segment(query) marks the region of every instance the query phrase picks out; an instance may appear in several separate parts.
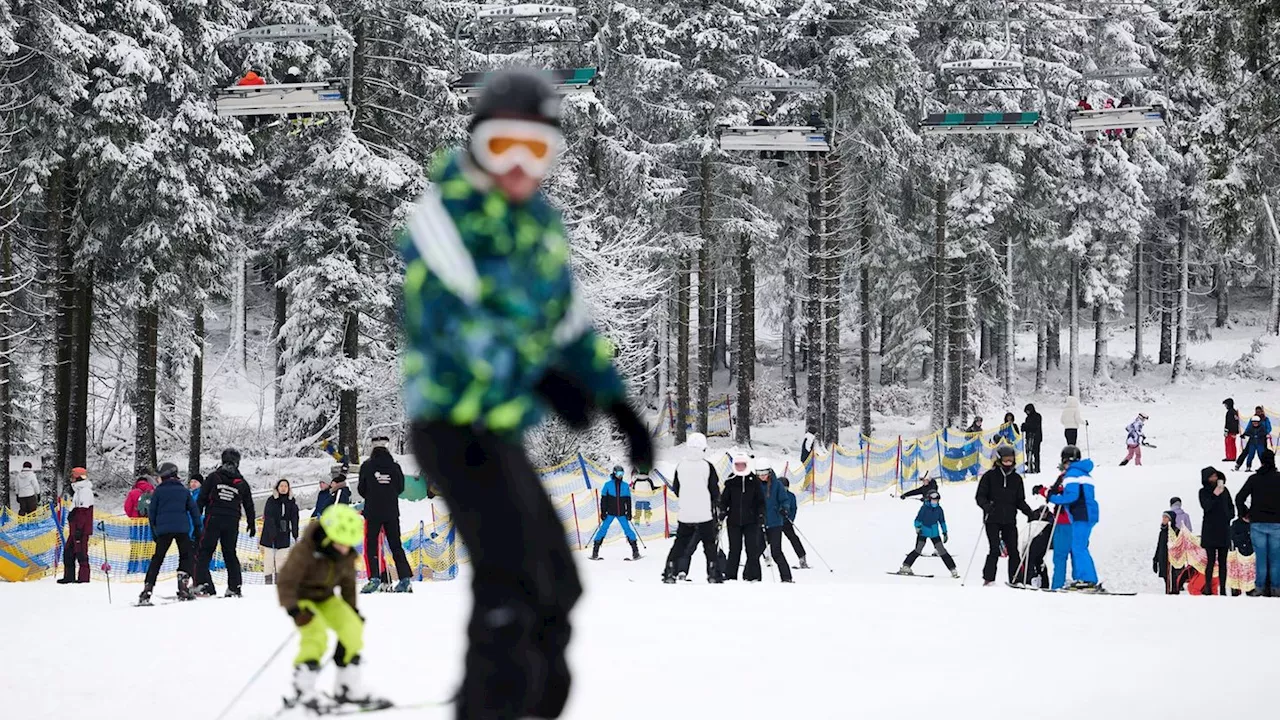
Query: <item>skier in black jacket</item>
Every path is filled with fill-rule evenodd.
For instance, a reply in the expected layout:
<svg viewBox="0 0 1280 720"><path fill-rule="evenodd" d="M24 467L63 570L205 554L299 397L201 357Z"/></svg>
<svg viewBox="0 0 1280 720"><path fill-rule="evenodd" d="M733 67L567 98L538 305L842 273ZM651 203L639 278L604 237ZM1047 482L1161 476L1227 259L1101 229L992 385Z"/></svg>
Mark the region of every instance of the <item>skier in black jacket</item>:
<svg viewBox="0 0 1280 720"><path fill-rule="evenodd" d="M738 564L746 545L746 567L743 574L744 581L760 581L762 577L760 558L763 551L763 529L766 506L762 486L752 473L750 458L745 455L734 456L732 475L726 480L720 503L729 539L729 553L726 571L728 580L738 580Z"/></svg>
<svg viewBox="0 0 1280 720"><path fill-rule="evenodd" d="M390 438L382 435L372 438L373 448L369 457L361 464L357 489L364 501L363 514L366 520L364 549L369 578L361 593L373 592L391 580L382 564L379 534L384 534L395 564L397 579L393 592L412 592L412 573L401 540L399 497L404 492L405 482L404 473L387 448Z"/></svg>
<svg viewBox="0 0 1280 720"><path fill-rule="evenodd" d="M1233 398L1227 398L1223 402L1225 409L1224 434L1225 456L1222 462L1236 462L1239 448L1237 437L1242 436L1239 411L1235 408Z"/></svg>
<svg viewBox="0 0 1280 720"><path fill-rule="evenodd" d="M1226 488L1224 475L1213 467L1206 467L1201 471L1202 487L1199 492L1199 500L1204 513L1202 526L1201 545L1206 551L1207 559L1205 574L1205 595L1213 594L1214 567L1216 563L1220 588L1218 594L1227 595L1228 567L1227 558L1230 545L1230 524L1235 515L1231 494Z"/></svg>
<svg viewBox="0 0 1280 720"><path fill-rule="evenodd" d="M1280 594L1280 473L1277 469L1275 453L1270 448L1261 452L1261 467L1257 473L1249 477L1235 497L1236 505L1240 517L1250 523L1250 530L1256 565L1256 588L1248 593L1252 596Z"/></svg>
<svg viewBox="0 0 1280 720"><path fill-rule="evenodd" d="M1026 449L1026 470L1028 474L1039 474L1041 470L1041 446L1043 439L1042 417L1036 410L1034 404L1028 404L1023 408L1026 415L1022 428Z"/></svg>
<svg viewBox="0 0 1280 720"><path fill-rule="evenodd" d="M1020 558L1016 520L1016 512L1021 511L1030 519L1033 513L1026 501L1022 479L1015 469L1016 458L1014 448L1003 444L997 450L997 463L981 477L976 493L976 502L984 511L984 523L989 544L989 552L983 569L984 585L992 585L995 580L997 565L1000 558L1002 540L1008 555L1008 568L1009 582L1016 582Z"/></svg>
<svg viewBox="0 0 1280 720"><path fill-rule="evenodd" d="M918 496L923 503L930 493L939 491L936 478L929 478L926 473L925 477L921 478L922 485L901 495L900 499L906 499Z"/></svg>
<svg viewBox="0 0 1280 720"><path fill-rule="evenodd" d="M220 544L227 573L227 597L241 597L242 575L236 547L242 507L246 523L246 532L253 538L256 532L255 510L249 485L243 478L238 466L241 459L240 451L228 447L221 454L221 466L206 477L200 491L197 503L205 518L205 526L199 550L197 566L197 587L194 594L207 596L216 594L209 568L215 550Z"/></svg>

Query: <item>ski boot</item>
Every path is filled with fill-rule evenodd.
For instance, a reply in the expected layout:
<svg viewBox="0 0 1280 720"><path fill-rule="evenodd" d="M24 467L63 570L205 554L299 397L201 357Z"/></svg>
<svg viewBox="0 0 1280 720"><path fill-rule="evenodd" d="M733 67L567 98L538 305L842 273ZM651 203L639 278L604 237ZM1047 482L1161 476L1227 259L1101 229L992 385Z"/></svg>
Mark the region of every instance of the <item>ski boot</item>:
<svg viewBox="0 0 1280 720"><path fill-rule="evenodd" d="M177 575L177 582L178 586L176 596L179 600L183 601L192 600L193 596L190 586L190 575L180 570Z"/></svg>
<svg viewBox="0 0 1280 720"><path fill-rule="evenodd" d="M687 572L681 571L676 575L676 580L680 581L684 581L687 577Z"/></svg>
<svg viewBox="0 0 1280 720"><path fill-rule="evenodd" d="M241 587L229 587L226 591L224 595L225 598L241 598L242 596Z"/></svg>
<svg viewBox="0 0 1280 720"><path fill-rule="evenodd" d="M264 574L264 584L269 586L274 584L274 574Z"/></svg>
<svg viewBox="0 0 1280 720"><path fill-rule="evenodd" d="M992 581L984 581L983 586L983 587L987 587L994 586L996 582Z"/></svg>
<svg viewBox="0 0 1280 720"><path fill-rule="evenodd" d="M913 576L914 574L912 567L907 564L902 565L897 574L909 576Z"/></svg>
<svg viewBox="0 0 1280 720"><path fill-rule="evenodd" d="M799 559L799 568L802 569L812 569L807 562L806 556L801 556Z"/></svg>
<svg viewBox="0 0 1280 720"><path fill-rule="evenodd" d="M723 584L725 581L723 577L718 574L713 572L708 574L708 584Z"/></svg>
<svg viewBox="0 0 1280 720"><path fill-rule="evenodd" d="M367 582L360 590L360 594L370 594L380 590L382 583L381 579L377 577L372 577Z"/></svg>
<svg viewBox="0 0 1280 720"><path fill-rule="evenodd" d="M766 567L772 568L774 565L773 561L770 555L767 554L763 556L763 561Z"/></svg>
<svg viewBox="0 0 1280 720"><path fill-rule="evenodd" d="M629 542L632 550L631 560L638 560L642 557L639 549L637 541L633 540Z"/></svg>
<svg viewBox="0 0 1280 720"><path fill-rule="evenodd" d="M193 595L197 597L209 597L216 596L216 590L212 583L205 583L198 586L193 590Z"/></svg>
<svg viewBox="0 0 1280 720"><path fill-rule="evenodd" d="M592 550L589 560L601 560L599 553L602 542L598 541L593 543Z"/></svg>
<svg viewBox="0 0 1280 720"><path fill-rule="evenodd" d="M961 577L957 569L951 569L950 572L952 578L954 579L958 579Z"/></svg>
<svg viewBox="0 0 1280 720"><path fill-rule="evenodd" d="M153 591L153 585L147 583L139 596L138 602L135 604L138 606L152 606L151 598Z"/></svg>
<svg viewBox="0 0 1280 720"><path fill-rule="evenodd" d="M412 578L403 578L397 582L391 592L400 593L413 593L412 584Z"/></svg>
<svg viewBox="0 0 1280 720"><path fill-rule="evenodd" d="M293 680L293 696L284 698L285 708L304 707L320 715L322 709L321 702L315 688L320 669L319 664L313 661L301 665L295 666Z"/></svg>
<svg viewBox="0 0 1280 720"><path fill-rule="evenodd" d="M363 685L358 655L351 662L344 666L339 666L337 670L334 697L334 701L338 703L358 706L363 710L373 710L389 708L393 704L388 700L372 696Z"/></svg>
<svg viewBox="0 0 1280 720"><path fill-rule="evenodd" d="M677 584L677 579L673 575L663 573L662 582L665 584Z"/></svg>

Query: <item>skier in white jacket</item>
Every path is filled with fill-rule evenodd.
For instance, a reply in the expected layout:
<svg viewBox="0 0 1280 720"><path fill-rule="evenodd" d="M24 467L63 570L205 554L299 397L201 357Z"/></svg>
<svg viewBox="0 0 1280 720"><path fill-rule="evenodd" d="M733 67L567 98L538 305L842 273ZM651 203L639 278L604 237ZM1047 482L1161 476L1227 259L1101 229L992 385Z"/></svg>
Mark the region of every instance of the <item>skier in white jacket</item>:
<svg viewBox="0 0 1280 720"><path fill-rule="evenodd" d="M39 507L40 489L39 481L30 462L24 462L23 467L17 477L16 486L16 493L19 504L19 515L27 515L32 513Z"/></svg>
<svg viewBox="0 0 1280 720"><path fill-rule="evenodd" d="M1074 396L1068 396L1066 403L1066 407L1061 416L1061 421L1065 431L1064 433L1067 446L1078 446L1078 431L1083 422L1078 398Z"/></svg>
<svg viewBox="0 0 1280 720"><path fill-rule="evenodd" d="M707 565L708 582L719 583L723 581L722 574L718 566L718 524L715 519L715 512L720 502L719 480L715 466L704 457L708 441L702 433L692 433L686 442L686 458L678 464L673 477L672 489L679 499L679 522L675 540L667 558L663 578L664 583L673 583L687 575L697 544L702 542Z"/></svg>

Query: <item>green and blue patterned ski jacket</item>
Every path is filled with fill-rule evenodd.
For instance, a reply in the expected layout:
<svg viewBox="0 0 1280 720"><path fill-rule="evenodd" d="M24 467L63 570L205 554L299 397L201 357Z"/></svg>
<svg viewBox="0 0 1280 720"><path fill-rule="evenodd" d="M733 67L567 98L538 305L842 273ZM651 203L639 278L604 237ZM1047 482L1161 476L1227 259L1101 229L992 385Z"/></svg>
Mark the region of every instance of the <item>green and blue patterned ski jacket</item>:
<svg viewBox="0 0 1280 720"><path fill-rule="evenodd" d="M489 186L489 179L455 153L433 172L433 185L416 205L399 240L405 262L404 315L407 343L403 364L406 411L412 419L483 428L499 434L517 437L541 419L543 408L533 389L550 368L574 377L599 408L625 398L623 383L613 364L614 346L594 331L583 306L574 293L569 263L569 248L559 213L540 192L523 204L512 204L500 191Z"/></svg>

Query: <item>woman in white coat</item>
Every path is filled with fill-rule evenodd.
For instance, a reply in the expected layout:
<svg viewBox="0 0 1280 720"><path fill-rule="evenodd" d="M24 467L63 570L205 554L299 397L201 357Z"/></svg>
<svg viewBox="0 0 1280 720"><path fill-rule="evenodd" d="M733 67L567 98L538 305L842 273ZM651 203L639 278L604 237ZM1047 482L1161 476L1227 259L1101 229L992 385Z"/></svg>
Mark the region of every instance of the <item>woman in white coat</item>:
<svg viewBox="0 0 1280 720"><path fill-rule="evenodd" d="M1083 422L1078 399L1074 396L1067 397L1066 407L1061 416L1061 421L1064 428L1064 432L1066 444L1070 446L1078 446L1078 432L1080 427Z"/></svg>

